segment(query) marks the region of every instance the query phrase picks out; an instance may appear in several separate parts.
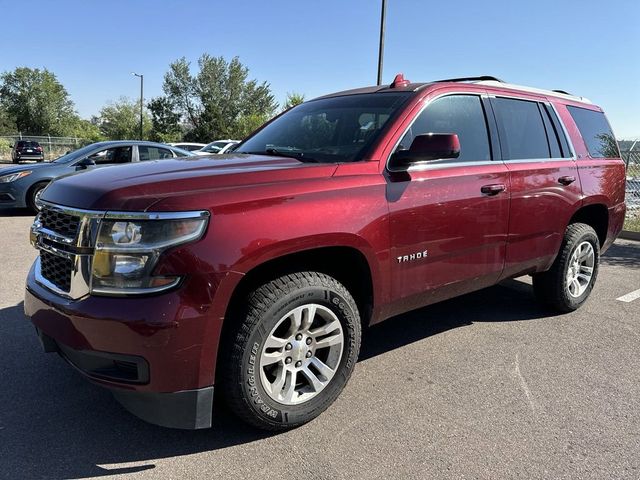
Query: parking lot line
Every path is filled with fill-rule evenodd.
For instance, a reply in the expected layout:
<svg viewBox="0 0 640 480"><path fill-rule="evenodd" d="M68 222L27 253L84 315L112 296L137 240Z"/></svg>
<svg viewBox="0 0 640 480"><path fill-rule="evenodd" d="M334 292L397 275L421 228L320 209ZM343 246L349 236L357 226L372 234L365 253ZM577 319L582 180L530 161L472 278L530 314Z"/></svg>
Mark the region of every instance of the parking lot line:
<svg viewBox="0 0 640 480"><path fill-rule="evenodd" d="M640 298L640 289L634 291L617 298L616 300L624 302L631 302L639 298Z"/></svg>

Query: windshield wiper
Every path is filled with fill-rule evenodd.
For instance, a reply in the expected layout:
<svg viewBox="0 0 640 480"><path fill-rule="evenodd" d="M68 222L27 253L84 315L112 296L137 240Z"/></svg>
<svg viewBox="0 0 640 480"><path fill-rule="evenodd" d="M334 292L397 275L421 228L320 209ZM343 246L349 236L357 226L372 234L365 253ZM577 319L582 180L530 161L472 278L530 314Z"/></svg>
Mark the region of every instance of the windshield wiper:
<svg viewBox="0 0 640 480"><path fill-rule="evenodd" d="M284 150L276 148L266 148L264 152L249 152L247 153L262 155L279 156L289 158L293 158L302 162L318 162L318 160L312 157L307 156L302 152L296 152L289 150Z"/></svg>

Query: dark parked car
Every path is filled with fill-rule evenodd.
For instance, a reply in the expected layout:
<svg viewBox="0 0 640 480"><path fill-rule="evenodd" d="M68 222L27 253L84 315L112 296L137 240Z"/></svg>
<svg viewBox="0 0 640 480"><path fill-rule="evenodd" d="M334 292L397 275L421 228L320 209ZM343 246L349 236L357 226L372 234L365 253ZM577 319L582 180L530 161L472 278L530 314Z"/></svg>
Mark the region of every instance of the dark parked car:
<svg viewBox="0 0 640 480"><path fill-rule="evenodd" d="M118 164L179 157L195 156L193 153L163 144L150 142L128 141L106 141L92 144L69 153L52 162L34 165L25 165L0 169L0 208L9 208L14 207L21 208L28 207L36 211L38 198L45 187L54 179L63 175L80 172L89 169Z"/></svg>
<svg viewBox="0 0 640 480"><path fill-rule="evenodd" d="M130 411L151 422L173 427L202 428L211 426L216 391L239 417L258 427L275 430L295 427L316 417L337 398L356 366L363 328L416 308L487 287L509 278L532 274L535 296L556 311L569 312L585 304L596 282L600 256L620 233L625 215L625 167L602 108L578 96L506 84L486 77L413 84L399 75L392 84L342 92L305 102L276 117L226 155L109 168L53 182L42 196L43 208L32 226L31 240L40 252L28 276L24 305L47 351L58 352L91 380L109 388ZM397 395L415 395L415 384L408 383Z"/></svg>
<svg viewBox="0 0 640 480"><path fill-rule="evenodd" d="M38 162L44 161L44 153L42 148L37 141L20 140L16 142L12 149L12 159L13 163L18 163L22 160L35 160Z"/></svg>

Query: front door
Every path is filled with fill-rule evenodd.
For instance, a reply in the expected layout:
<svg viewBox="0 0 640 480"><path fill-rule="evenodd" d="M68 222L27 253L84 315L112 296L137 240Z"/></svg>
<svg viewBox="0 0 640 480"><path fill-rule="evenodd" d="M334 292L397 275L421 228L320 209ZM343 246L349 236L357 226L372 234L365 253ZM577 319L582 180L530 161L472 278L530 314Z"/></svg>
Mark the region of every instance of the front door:
<svg viewBox="0 0 640 480"><path fill-rule="evenodd" d="M434 98L416 118L403 137L396 149L407 149L416 135L427 133L456 133L460 139L461 153L457 159L431 161L420 167L412 167L408 172L394 173L388 172L387 196L390 214L392 305L390 314L408 310L491 285L500 277L504 265L509 208L509 172L496 151L497 139L492 143L489 131L496 131L488 104L477 94L451 94Z"/></svg>

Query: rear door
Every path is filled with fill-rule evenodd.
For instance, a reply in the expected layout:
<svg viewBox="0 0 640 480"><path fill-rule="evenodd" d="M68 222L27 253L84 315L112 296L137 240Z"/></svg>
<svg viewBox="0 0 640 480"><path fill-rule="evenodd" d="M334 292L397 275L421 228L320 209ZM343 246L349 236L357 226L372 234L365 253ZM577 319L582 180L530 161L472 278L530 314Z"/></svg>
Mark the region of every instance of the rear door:
<svg viewBox="0 0 640 480"><path fill-rule="evenodd" d="M499 277L504 265L509 203L508 196L508 172L500 157L497 139L493 143L490 132L496 137L495 125L487 100L479 93L456 93L446 94L436 93L405 133L396 149L407 149L416 135L427 133L456 133L462 149L458 159L435 160L421 167L412 167L408 172L394 173L388 172L388 198L390 213L391 264L392 293L395 305L391 310L404 311L493 284Z"/></svg>
<svg viewBox="0 0 640 480"><path fill-rule="evenodd" d="M170 158L174 158L174 155L170 149L153 146L145 145L138 145L138 157L139 161L156 160L166 159Z"/></svg>
<svg viewBox="0 0 640 480"><path fill-rule="evenodd" d="M551 104L544 97L533 98L521 96L505 97L497 95L490 97L498 126L503 160L509 171L511 189L510 193L511 203L510 208L509 229L504 278L547 268L558 252L566 226L581 200L581 190L575 160L562 127Z"/></svg>

